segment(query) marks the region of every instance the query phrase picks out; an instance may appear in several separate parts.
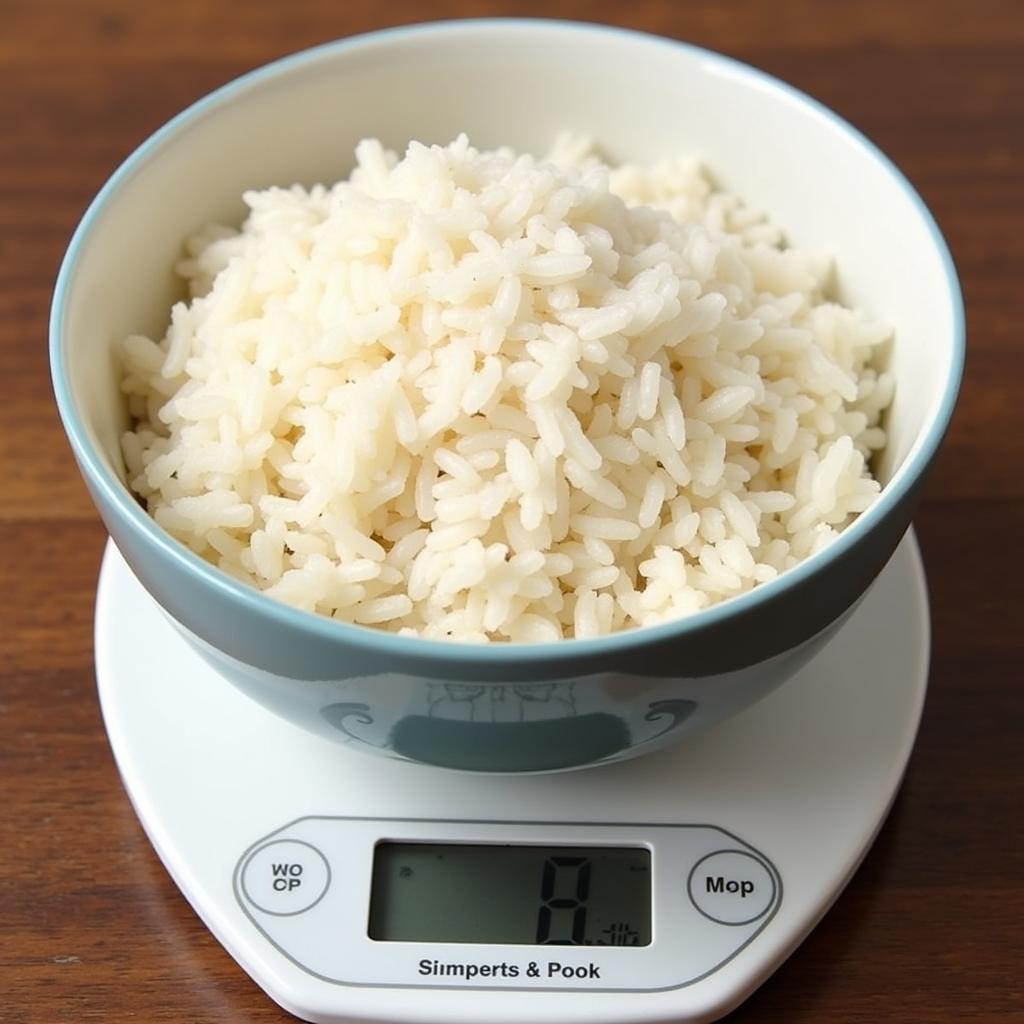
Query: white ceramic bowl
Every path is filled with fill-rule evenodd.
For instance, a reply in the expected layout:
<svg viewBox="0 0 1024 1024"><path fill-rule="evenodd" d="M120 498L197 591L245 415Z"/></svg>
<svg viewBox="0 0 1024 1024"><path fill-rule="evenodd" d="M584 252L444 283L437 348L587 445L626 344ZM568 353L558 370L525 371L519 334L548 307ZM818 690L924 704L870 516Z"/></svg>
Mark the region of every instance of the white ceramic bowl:
<svg viewBox="0 0 1024 1024"><path fill-rule="evenodd" d="M78 462L115 542L139 578L204 656L246 692L307 728L396 757L482 770L535 770L577 766L631 756L708 726L759 698L798 669L837 627L887 561L909 523L915 496L947 426L960 381L964 336L960 294L949 254L924 204L891 163L854 129L809 97L745 65L690 46L620 30L548 21L464 21L401 29L345 40L287 58L235 81L190 108L154 135L115 173L91 206L69 248L54 299L50 353L58 404ZM118 438L126 424L114 354L114 341L136 331L162 337L170 306L181 290L172 272L184 238L209 221L241 222L244 189L346 177L356 142L370 135L399 150L411 139L445 143L464 130L481 149L503 145L542 154L563 129L592 136L612 159L646 163L683 151L703 159L721 185L768 211L793 244L836 254L839 297L896 326L891 362L898 389L888 421L890 443L878 467L884 494L834 544L769 584L685 620L597 639L535 645L462 645L407 638L297 612L233 581L163 534L125 487Z"/></svg>

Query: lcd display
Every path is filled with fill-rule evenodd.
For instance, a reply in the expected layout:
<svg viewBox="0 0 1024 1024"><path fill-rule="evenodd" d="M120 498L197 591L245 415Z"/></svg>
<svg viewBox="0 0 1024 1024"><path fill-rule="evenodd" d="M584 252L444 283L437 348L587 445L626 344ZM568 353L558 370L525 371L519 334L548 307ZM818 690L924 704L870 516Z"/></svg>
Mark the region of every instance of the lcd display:
<svg viewBox="0 0 1024 1024"><path fill-rule="evenodd" d="M375 848L368 931L371 940L388 941L532 945L645 946L651 943L651 852L645 847L559 847L471 844L382 843Z"/></svg>

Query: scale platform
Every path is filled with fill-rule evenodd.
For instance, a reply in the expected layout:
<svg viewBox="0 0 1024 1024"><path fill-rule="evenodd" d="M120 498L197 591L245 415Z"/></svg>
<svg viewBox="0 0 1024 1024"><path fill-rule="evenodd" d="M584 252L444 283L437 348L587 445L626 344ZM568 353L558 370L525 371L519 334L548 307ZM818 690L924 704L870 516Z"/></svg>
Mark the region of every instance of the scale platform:
<svg viewBox="0 0 1024 1024"><path fill-rule="evenodd" d="M915 737L927 686L929 642L927 591L917 544L910 533L843 629L798 675L759 704L683 744L630 761L556 775L482 776L388 760L321 739L277 718L220 678L190 649L110 545L103 561L96 611L96 672L106 729L127 791L152 844L179 888L217 939L269 997L298 1018L324 1024L479 1024L629 1024L716 1021L744 1000L789 956L838 896L870 846L898 789Z"/></svg>

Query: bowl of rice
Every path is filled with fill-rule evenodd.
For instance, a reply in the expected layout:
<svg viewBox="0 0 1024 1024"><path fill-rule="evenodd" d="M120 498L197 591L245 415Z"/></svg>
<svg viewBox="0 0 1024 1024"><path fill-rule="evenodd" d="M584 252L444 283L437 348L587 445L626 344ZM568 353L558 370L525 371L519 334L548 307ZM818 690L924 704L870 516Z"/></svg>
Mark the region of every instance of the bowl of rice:
<svg viewBox="0 0 1024 1024"><path fill-rule="evenodd" d="M630 758L703 730L758 700L800 669L837 630L895 551L954 408L964 353L963 307L951 258L929 212L899 172L868 140L817 102L753 68L686 44L595 25L514 20L437 23L350 38L277 61L217 90L162 127L117 170L84 215L60 271L51 314L51 361L56 400L78 464L118 551L184 637L227 681L301 727L368 751L425 764L493 773L560 770Z"/></svg>

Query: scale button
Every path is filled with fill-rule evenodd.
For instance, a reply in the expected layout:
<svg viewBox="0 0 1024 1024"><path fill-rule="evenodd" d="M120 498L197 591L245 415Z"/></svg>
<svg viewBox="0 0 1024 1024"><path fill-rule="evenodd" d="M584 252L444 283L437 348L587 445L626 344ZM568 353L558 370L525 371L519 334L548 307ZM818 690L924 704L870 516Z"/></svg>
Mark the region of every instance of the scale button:
<svg viewBox="0 0 1024 1024"><path fill-rule="evenodd" d="M762 860L754 855L742 850L724 850L707 855L696 864L690 874L688 882L689 897L701 914L713 921L727 925L742 925L751 923L765 915L775 902L777 887L774 874Z"/></svg>
<svg viewBox="0 0 1024 1024"><path fill-rule="evenodd" d="M317 849L308 843L296 840L278 840L266 844L253 852L246 861L241 874L241 887L246 898L257 908L267 913L282 916L297 914L308 910L321 899L329 887L331 874L327 860Z"/></svg>

